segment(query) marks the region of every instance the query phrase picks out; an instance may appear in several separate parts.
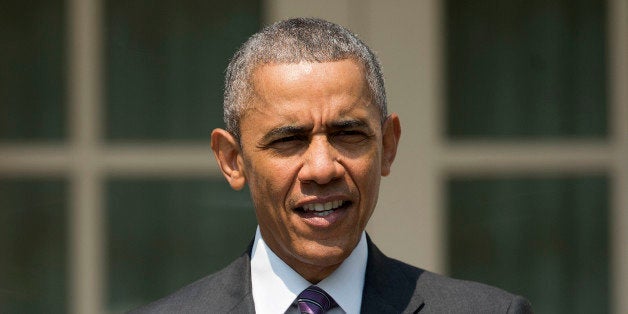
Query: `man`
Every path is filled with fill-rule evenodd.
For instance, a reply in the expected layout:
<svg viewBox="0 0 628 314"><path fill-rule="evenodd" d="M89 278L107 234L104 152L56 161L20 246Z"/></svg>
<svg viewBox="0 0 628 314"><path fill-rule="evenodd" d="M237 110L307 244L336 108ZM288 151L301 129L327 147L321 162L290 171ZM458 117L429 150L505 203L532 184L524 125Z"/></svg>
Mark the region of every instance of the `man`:
<svg viewBox="0 0 628 314"><path fill-rule="evenodd" d="M446 278L385 257L363 232L377 204L380 178L389 174L394 160L401 131L398 115L387 113L385 92L379 64L373 53L355 36L340 26L319 19L290 19L270 26L250 38L233 57L227 69L224 105L226 128L212 131L212 148L223 174L233 189L240 190L248 183L259 225L254 241L245 254L221 271L198 281L137 311L151 313L317 313L322 310L334 313L531 313L530 305L525 299L485 285Z"/></svg>

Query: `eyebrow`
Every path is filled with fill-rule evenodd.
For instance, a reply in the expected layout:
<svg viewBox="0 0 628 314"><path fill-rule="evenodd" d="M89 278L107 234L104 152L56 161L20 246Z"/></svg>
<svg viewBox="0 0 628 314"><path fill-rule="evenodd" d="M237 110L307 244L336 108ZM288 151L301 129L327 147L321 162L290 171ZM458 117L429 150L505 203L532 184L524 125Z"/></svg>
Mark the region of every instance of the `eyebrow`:
<svg viewBox="0 0 628 314"><path fill-rule="evenodd" d="M301 126L297 126L289 125L287 126L283 126L275 128L271 130L263 136L262 141L268 141L278 137L280 137L298 134L303 134L307 132L308 128Z"/></svg>
<svg viewBox="0 0 628 314"><path fill-rule="evenodd" d="M341 129L360 128L368 128L370 129L369 125L365 122L361 120L355 119L349 119L351 120L347 120L335 121L331 123L330 128L335 129Z"/></svg>

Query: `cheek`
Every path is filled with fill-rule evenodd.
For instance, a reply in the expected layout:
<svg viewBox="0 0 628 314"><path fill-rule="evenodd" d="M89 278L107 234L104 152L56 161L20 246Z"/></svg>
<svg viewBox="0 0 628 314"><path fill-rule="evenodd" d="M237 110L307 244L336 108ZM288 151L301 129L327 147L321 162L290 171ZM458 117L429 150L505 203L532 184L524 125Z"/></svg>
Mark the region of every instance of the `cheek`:
<svg viewBox="0 0 628 314"><path fill-rule="evenodd" d="M292 174L294 171L287 166L278 165L271 162L258 162L251 173L252 174L249 178L249 188L257 194L259 203L255 205L262 205L269 208L280 207L285 200L293 184L294 178Z"/></svg>
<svg viewBox="0 0 628 314"><path fill-rule="evenodd" d="M379 186L381 178L381 166L379 162L376 158L370 158L356 165L354 171L355 175L353 177L359 190L361 200L365 202L365 210L369 210L372 211L378 198Z"/></svg>
<svg viewBox="0 0 628 314"><path fill-rule="evenodd" d="M360 182L366 183L367 186L372 185L374 179L379 180L381 169L381 161L378 153L374 152L366 157L356 161L354 164L354 170Z"/></svg>
<svg viewBox="0 0 628 314"><path fill-rule="evenodd" d="M378 197L380 180L379 172L375 171L374 169L370 169L367 175L364 177L362 182L364 182L360 188L360 200L361 204L360 217L360 224L362 229L366 227L374 211L378 201Z"/></svg>

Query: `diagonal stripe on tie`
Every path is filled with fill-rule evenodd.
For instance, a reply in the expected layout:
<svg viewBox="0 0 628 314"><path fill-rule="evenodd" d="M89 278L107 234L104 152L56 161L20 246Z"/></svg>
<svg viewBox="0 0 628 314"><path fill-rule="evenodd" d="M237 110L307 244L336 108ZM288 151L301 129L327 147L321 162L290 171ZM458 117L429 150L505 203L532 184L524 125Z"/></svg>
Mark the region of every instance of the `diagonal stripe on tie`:
<svg viewBox="0 0 628 314"><path fill-rule="evenodd" d="M302 314L321 314L325 313L332 308L337 306L336 302L326 292L320 288L316 286L312 285L299 294L297 298L299 309Z"/></svg>

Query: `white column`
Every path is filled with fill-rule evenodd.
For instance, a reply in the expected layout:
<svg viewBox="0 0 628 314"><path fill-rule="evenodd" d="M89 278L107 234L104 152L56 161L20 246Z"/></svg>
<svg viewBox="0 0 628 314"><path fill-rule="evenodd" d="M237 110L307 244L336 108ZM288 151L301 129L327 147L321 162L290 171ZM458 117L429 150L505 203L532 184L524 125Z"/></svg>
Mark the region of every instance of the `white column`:
<svg viewBox="0 0 628 314"><path fill-rule="evenodd" d="M612 210L610 214L611 258L610 278L612 295L612 309L614 313L628 313L628 300L626 296L628 291L628 2L624 0L610 0L608 4L608 24L609 58L608 66L610 88L609 107L609 122L611 126L611 138L612 146L615 152L614 157L613 169L611 174L613 186L612 193Z"/></svg>
<svg viewBox="0 0 628 314"><path fill-rule="evenodd" d="M69 68L69 128L71 151L70 177L71 181L70 198L70 262L69 273L71 277L69 299L71 313L100 313L103 308L103 257L102 196L100 174L97 164L101 120L98 114L101 106L101 56L102 52L101 37L101 3L97 0L73 0L68 2L69 36L68 62Z"/></svg>
<svg viewBox="0 0 628 314"><path fill-rule="evenodd" d="M280 20L293 17L319 17L348 27L351 11L349 0L319 0L315 1L307 0L266 0L262 5L264 10L262 19L263 24L267 25Z"/></svg>
<svg viewBox="0 0 628 314"><path fill-rule="evenodd" d="M442 207L442 190L438 160L441 129L439 108L442 108L442 49L441 10L440 1L433 0L385 2L373 0L368 2L368 42L380 57L386 81L390 111L399 113L401 121L402 135L398 155L389 178L383 180L378 208L371 222L370 230L377 242L386 253L409 263L437 272L445 272L445 254L444 227Z"/></svg>

